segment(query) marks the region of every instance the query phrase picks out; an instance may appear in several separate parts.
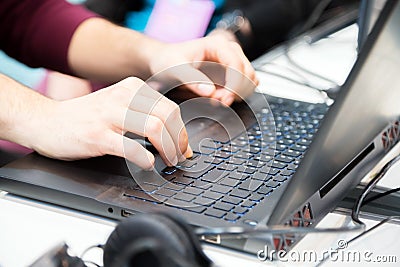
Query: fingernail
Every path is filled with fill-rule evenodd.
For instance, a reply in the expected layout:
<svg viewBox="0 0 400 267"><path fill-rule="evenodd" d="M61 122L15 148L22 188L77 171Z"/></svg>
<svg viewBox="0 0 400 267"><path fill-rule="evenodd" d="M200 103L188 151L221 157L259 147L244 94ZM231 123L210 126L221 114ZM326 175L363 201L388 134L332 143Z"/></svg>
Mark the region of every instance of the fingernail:
<svg viewBox="0 0 400 267"><path fill-rule="evenodd" d="M215 90L215 86L214 85L206 84L200 84L199 83L198 88L201 92L203 94L206 96L208 96L212 94Z"/></svg>
<svg viewBox="0 0 400 267"><path fill-rule="evenodd" d="M191 158L193 155L193 151L190 146L189 144L188 147L184 155L186 158Z"/></svg>
<svg viewBox="0 0 400 267"><path fill-rule="evenodd" d="M147 169L146 167L145 170L150 171L154 170L155 160L154 156L149 152L147 152L147 156L150 163L150 165Z"/></svg>

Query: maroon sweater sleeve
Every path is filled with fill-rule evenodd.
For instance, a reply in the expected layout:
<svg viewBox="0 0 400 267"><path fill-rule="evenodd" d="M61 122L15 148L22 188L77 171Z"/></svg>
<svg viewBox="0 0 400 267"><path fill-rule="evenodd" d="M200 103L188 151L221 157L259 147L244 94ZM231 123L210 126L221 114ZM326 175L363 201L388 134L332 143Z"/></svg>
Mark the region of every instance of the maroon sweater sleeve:
<svg viewBox="0 0 400 267"><path fill-rule="evenodd" d="M0 0L0 49L4 50L10 56L32 67L43 67L71 74L67 59L68 55L68 50L71 39L76 29L83 21L96 15L90 12L81 6L73 5L68 3L63 0Z"/></svg>

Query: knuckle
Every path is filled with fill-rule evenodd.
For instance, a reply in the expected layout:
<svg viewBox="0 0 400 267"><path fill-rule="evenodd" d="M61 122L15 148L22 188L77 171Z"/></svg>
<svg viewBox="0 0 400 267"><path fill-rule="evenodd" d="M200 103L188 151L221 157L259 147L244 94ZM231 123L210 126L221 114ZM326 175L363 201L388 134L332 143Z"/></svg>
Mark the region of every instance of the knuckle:
<svg viewBox="0 0 400 267"><path fill-rule="evenodd" d="M129 77L128 77L121 81L121 83L122 83L127 86L132 87L136 87L144 85L145 82L139 78L131 76Z"/></svg>
<svg viewBox="0 0 400 267"><path fill-rule="evenodd" d="M242 50L241 46L236 42L230 42L231 45L233 49L234 49L241 52Z"/></svg>
<svg viewBox="0 0 400 267"><path fill-rule="evenodd" d="M148 136L160 135L160 134L162 131L164 125L162 121L159 119L155 117L149 117L152 119L148 119L146 122L145 129L145 135Z"/></svg>

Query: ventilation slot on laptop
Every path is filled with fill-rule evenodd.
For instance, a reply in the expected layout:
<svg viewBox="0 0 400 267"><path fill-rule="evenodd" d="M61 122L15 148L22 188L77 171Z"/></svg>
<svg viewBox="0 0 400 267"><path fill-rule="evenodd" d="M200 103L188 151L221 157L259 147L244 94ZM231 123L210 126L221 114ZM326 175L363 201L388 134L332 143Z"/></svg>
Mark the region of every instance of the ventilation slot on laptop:
<svg viewBox="0 0 400 267"><path fill-rule="evenodd" d="M400 122L398 121L396 121L388 128L382 133L382 137L381 138L383 146L386 151L390 149L399 141L400 137Z"/></svg>
<svg viewBox="0 0 400 267"><path fill-rule="evenodd" d="M299 227L307 227L313 224L314 220L313 215L310 204L308 202L303 208L295 213L290 220L285 223L286 226ZM286 234L280 235L274 235L273 238L274 246L276 251L282 250L287 251L304 235Z"/></svg>

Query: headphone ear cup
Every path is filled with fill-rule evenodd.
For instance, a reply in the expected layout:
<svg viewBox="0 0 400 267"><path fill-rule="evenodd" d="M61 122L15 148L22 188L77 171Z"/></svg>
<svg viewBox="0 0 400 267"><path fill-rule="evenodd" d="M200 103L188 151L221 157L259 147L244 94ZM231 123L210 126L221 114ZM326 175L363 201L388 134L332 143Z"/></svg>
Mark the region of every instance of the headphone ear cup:
<svg viewBox="0 0 400 267"><path fill-rule="evenodd" d="M154 213L157 214L165 216L169 218L183 230L189 243L190 243L190 248L192 248L190 252L190 258L191 258L193 262L195 262L200 266L210 266L212 265L212 261L206 256L201 246L199 239L195 234L192 227L182 218L176 214L174 213L168 213L164 211L158 211Z"/></svg>
<svg viewBox="0 0 400 267"><path fill-rule="evenodd" d="M197 252L194 252L192 238L181 224L186 224L182 221L177 222L176 219L157 212L156 214L144 214L136 215L120 223L112 233L105 244L103 259L105 267L139 266L143 265L150 266L183 266L189 263L193 266L210 266L202 264L204 261L197 262Z"/></svg>

